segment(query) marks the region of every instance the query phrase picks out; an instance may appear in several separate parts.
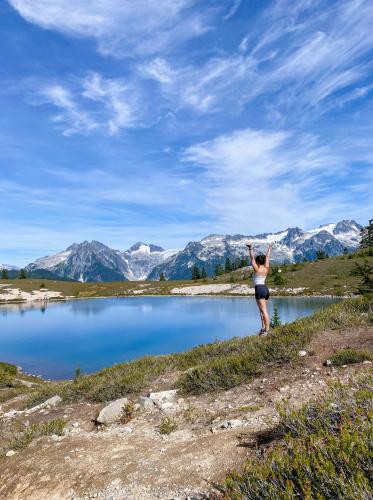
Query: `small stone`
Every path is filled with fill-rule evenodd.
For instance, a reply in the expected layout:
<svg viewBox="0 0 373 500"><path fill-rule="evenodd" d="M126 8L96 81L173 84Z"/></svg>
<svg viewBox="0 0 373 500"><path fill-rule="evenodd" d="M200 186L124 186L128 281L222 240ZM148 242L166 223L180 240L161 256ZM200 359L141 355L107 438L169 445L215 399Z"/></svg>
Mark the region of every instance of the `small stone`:
<svg viewBox="0 0 373 500"><path fill-rule="evenodd" d="M328 359L324 362L324 366L332 366L332 361L329 359Z"/></svg>
<svg viewBox="0 0 373 500"><path fill-rule="evenodd" d="M75 428L76 428L80 426L79 422L75 422L71 425Z"/></svg>
<svg viewBox="0 0 373 500"><path fill-rule="evenodd" d="M363 364L368 364L366 365L370 364L368 365L372 364L372 362L368 360L365 360L364 359Z"/></svg>
<svg viewBox="0 0 373 500"><path fill-rule="evenodd" d="M6 413L5 412L3 416L7 418L14 418L18 413L18 411L16 410L12 410L10 411Z"/></svg>
<svg viewBox="0 0 373 500"><path fill-rule="evenodd" d="M14 450L10 450L6 453L6 457L10 457L14 455L15 455L15 451Z"/></svg>
<svg viewBox="0 0 373 500"><path fill-rule="evenodd" d="M303 350L301 350L298 352L298 356L303 357L307 355L307 351Z"/></svg>
<svg viewBox="0 0 373 500"><path fill-rule="evenodd" d="M285 392L286 392L291 388L287 385L282 387L278 390L282 393Z"/></svg>

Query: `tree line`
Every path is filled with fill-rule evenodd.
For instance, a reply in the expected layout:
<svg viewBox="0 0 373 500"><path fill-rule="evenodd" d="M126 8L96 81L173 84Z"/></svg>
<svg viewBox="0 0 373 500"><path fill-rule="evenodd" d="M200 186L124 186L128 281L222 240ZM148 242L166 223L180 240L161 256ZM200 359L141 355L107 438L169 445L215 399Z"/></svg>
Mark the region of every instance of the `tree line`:
<svg viewBox="0 0 373 500"><path fill-rule="evenodd" d="M20 269L17 274L16 278L21 279L25 279L27 278L27 274L25 269ZM4 268L4 269L1 270L1 279L10 279L9 272L8 270Z"/></svg>

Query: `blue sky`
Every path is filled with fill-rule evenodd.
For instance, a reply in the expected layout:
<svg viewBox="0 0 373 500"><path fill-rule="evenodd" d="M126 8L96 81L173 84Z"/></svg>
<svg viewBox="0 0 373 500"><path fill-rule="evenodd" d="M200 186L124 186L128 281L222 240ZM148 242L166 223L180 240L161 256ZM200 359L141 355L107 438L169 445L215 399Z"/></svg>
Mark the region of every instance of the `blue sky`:
<svg viewBox="0 0 373 500"><path fill-rule="evenodd" d="M255 234L295 226L306 228L351 217L363 224L372 216L373 146L373 5L371 0L324 1L318 0L80 0L3 0L0 4L0 223L0 262L24 265L43 255L62 250L75 241L95 239L121 250L140 240L175 249L210 233Z"/></svg>

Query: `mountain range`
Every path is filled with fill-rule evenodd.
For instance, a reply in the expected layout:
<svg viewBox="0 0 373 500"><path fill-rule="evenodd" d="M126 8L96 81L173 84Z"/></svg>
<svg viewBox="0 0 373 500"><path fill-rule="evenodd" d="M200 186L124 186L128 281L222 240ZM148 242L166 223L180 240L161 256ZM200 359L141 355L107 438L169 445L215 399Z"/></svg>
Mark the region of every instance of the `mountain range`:
<svg viewBox="0 0 373 500"><path fill-rule="evenodd" d="M115 250L97 241L74 243L65 250L54 255L40 258L26 267L28 275L36 277L72 279L84 282L89 281L158 280L162 272L167 280L190 279L193 265L205 268L208 275L213 275L216 264L224 264L227 258L235 259L247 256L246 242L251 241L256 252L265 252L269 243L273 243L272 263L299 262L305 259L314 260L318 250L326 252L329 256L337 256L346 251L353 252L359 244L361 226L353 220L343 220L339 222L322 225L317 228L305 231L297 227L283 230L278 232L255 235L228 235L212 234L198 241L189 242L183 250L166 250L159 246L138 242L126 251Z"/></svg>

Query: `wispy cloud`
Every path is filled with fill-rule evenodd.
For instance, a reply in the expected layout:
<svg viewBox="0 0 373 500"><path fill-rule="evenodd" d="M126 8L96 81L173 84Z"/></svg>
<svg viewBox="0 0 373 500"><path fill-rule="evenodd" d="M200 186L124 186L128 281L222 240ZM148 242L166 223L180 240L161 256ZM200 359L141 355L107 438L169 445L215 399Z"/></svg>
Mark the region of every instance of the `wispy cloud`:
<svg viewBox="0 0 373 500"><path fill-rule="evenodd" d="M101 53L119 56L125 56L139 54L152 54L168 50L176 45L202 34L209 29L210 12L207 8L202 11L192 9L194 5L202 3L198 0L56 0L51 1L47 0L8 0L11 5L26 19L47 29L51 29L75 36L92 38L96 40Z"/></svg>
<svg viewBox="0 0 373 500"><path fill-rule="evenodd" d="M50 118L67 136L79 133L87 133L99 130L110 135L116 134L122 129L147 127L151 122L151 118L146 116L147 104L141 97L140 89L133 84L122 79L108 79L97 73L91 73L82 79L70 82L46 84L36 91L41 99L33 100L34 104L42 104L49 103L60 110Z"/></svg>
<svg viewBox="0 0 373 500"><path fill-rule="evenodd" d="M205 210L215 215L217 225L225 231L228 227L241 232L246 226L253 230L256 219L262 230L269 230L275 226L280 228L294 224L308 227L320 220L333 219L338 212L347 216L354 202L348 199L349 193L341 187L339 191L335 191L335 185L349 170L349 157L345 158L330 147L322 144L318 137L309 134L298 136L293 131L274 131L243 129L219 136L209 141L193 145L185 149L182 155L183 161L199 166L201 170L200 176L201 182L205 187ZM355 183L361 187L362 171L361 178L350 182L349 191ZM364 194L368 197L369 189L367 185ZM368 201L367 213L372 206Z"/></svg>
<svg viewBox="0 0 373 500"><path fill-rule="evenodd" d="M351 101L345 95L350 95L355 86L365 88L365 80L371 73L372 65L367 58L373 50L373 8L370 0L352 0L335 3L324 1L312 2L302 0L296 4L287 0L277 0L259 16L249 34L242 39L236 52L225 55L211 57L201 64L194 66L176 63L158 57L152 61L147 61L139 66L142 76L158 81L164 95L173 102L174 107L189 107L199 112L209 112L226 111L227 107L240 113L246 105L264 97L271 102L271 108L286 116L304 120L320 115L336 107L341 107ZM359 99L364 93L354 92L353 99Z"/></svg>

